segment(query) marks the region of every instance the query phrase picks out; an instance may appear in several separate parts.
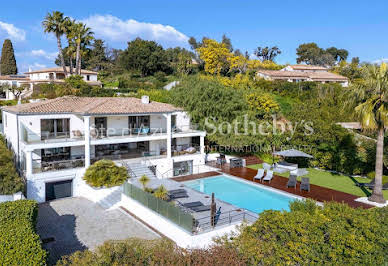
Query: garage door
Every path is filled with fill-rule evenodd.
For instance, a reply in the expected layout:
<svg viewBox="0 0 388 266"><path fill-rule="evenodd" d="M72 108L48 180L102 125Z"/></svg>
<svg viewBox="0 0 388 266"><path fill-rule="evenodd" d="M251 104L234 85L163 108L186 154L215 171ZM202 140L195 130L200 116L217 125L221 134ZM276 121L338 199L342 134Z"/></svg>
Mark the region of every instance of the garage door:
<svg viewBox="0 0 388 266"><path fill-rule="evenodd" d="M72 196L72 180L67 180L63 181L47 183L46 184L45 188L46 190L46 201L48 201L61 198L70 197Z"/></svg>

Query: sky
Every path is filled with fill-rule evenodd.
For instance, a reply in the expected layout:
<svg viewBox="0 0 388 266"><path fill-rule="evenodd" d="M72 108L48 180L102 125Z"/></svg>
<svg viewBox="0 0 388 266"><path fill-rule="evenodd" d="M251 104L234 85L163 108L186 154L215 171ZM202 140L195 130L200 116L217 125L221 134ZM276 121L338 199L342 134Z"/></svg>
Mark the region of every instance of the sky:
<svg viewBox="0 0 388 266"><path fill-rule="evenodd" d="M2 1L0 15L0 46L5 38L10 38L14 46L19 72L26 72L29 68L34 69L53 66L57 51L56 39L53 35L44 33L41 24L46 14L55 10L61 11L67 16L85 22L95 33L95 37L104 39L109 47L123 49L127 46L127 42L137 37L156 41L166 48L178 46L188 48L187 39L192 36L200 40L204 36L220 41L224 33L231 39L233 47L251 53L259 46L278 46L283 53L275 59L279 64L296 63L296 49L300 43L315 42L322 48L334 47L348 49L350 58L358 55L361 61L376 62L383 60L388 61L388 1L329 0L323 1L282 1L214 0L198 0L194 1L174 0L152 0L148 1L112 0L82 0L50 1L36 0L32 1L17 0L15 1Z"/></svg>

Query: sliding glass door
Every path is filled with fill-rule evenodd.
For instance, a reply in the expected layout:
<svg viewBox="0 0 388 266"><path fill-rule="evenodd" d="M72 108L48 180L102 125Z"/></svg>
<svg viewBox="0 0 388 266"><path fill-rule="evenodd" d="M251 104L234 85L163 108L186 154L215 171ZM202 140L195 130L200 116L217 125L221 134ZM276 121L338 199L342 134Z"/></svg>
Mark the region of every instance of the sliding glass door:
<svg viewBox="0 0 388 266"><path fill-rule="evenodd" d="M68 119L41 119L41 139L43 140L53 138L69 137L70 127L70 119L66 118Z"/></svg>

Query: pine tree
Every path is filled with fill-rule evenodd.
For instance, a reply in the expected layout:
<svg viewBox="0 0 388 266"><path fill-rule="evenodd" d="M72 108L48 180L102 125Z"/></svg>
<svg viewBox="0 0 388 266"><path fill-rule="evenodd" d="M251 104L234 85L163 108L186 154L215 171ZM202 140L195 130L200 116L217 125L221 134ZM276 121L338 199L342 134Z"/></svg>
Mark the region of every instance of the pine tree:
<svg viewBox="0 0 388 266"><path fill-rule="evenodd" d="M3 44L1 56L0 65L0 74L3 75L10 75L17 74L18 70L17 69L16 60L15 58L13 46L11 40L7 39L6 39Z"/></svg>

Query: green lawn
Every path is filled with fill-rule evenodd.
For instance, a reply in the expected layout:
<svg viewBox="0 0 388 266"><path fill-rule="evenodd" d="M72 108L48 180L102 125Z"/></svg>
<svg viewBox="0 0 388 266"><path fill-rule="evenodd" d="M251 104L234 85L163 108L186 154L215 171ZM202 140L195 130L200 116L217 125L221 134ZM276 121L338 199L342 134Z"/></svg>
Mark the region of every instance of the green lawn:
<svg viewBox="0 0 388 266"><path fill-rule="evenodd" d="M366 189L363 189L355 185L355 180L361 183L362 182L369 182L369 179L359 178L355 178L354 182L351 177L338 174L331 173L327 171L319 170L312 168L308 168L309 175L305 175L310 178L310 183L313 184L324 187L329 188L336 190L363 197L369 195L371 191ZM246 166L253 169L262 168L261 164L257 164L253 165ZM281 173L277 173L277 175L288 177L290 172L279 174ZM384 196L388 201L388 190L383 191ZM386 176L382 182L388 182Z"/></svg>

